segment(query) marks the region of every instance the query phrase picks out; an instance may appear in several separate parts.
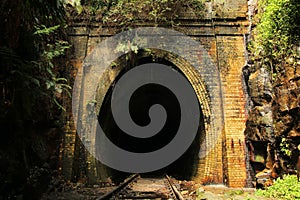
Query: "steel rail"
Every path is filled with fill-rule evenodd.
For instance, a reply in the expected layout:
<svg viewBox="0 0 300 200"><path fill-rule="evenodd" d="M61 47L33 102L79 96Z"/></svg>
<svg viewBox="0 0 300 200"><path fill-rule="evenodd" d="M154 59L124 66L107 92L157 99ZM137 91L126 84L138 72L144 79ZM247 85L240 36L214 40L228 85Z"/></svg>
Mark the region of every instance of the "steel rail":
<svg viewBox="0 0 300 200"><path fill-rule="evenodd" d="M139 174L135 174L133 175L128 178L116 188L113 190L98 198L95 200L108 200L113 197L113 196L117 194L122 190L126 188L129 184L133 182L141 176Z"/></svg>
<svg viewBox="0 0 300 200"><path fill-rule="evenodd" d="M167 175L165 175L167 180L168 180L168 182L177 199L180 200L184 200L183 196L182 195L178 190L174 184L172 182L169 176Z"/></svg>

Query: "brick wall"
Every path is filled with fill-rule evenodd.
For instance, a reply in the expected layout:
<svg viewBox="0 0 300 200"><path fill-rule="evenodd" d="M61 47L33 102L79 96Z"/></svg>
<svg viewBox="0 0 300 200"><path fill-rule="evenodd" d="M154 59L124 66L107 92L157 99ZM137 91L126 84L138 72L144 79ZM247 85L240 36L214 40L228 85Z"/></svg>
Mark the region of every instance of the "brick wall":
<svg viewBox="0 0 300 200"><path fill-rule="evenodd" d="M244 132L246 118L244 105L245 101L242 85L242 69L245 63L245 51L244 36L248 31L247 8L247 1L243 0L231 0L229 1L217 0L206 2L207 13L206 20L199 20L189 13L182 14L181 25L176 29L186 34L201 43L219 70L219 74L213 74L221 80L221 88L215 88L219 93L219 98L212 102L208 97L206 87L214 81L214 77L203 80L201 77L205 76L205 68L197 71L190 66L186 61L171 54L164 54L164 56L181 70L192 84L198 97L205 120L205 132L204 136L205 144L201 149L203 155L199 161L198 166L198 173L194 178L196 182L203 183L223 183L231 187L244 187L246 183L246 166ZM73 58L69 61L77 70L82 67L81 63L90 52L96 47L98 43L115 34L118 30L112 27L102 27L100 23L87 24L79 21L71 24L69 30L69 36L74 49ZM68 133L66 137L63 165L63 172L70 175L71 166L70 161L74 162L70 157L74 156L74 147L71 148L67 138L72 138L70 143L74 143L74 137L70 136L75 132L68 129ZM111 83L118 74L121 68L115 68L107 72L107 78L100 83L103 94L99 90L102 100L106 91ZM89 161L89 176L105 178L105 175L98 173L95 161ZM222 129L216 129L219 125L214 125L214 119L221 119L218 123L222 122ZM78 94L78 102L85 104L85 100ZM189 51L199 54L199 52L191 47ZM215 144L210 151L205 151ZM212 107L220 109L212 111ZM158 55L162 52L158 51L156 53ZM95 141L91 140L91 146ZM151 26L150 22L147 26Z"/></svg>

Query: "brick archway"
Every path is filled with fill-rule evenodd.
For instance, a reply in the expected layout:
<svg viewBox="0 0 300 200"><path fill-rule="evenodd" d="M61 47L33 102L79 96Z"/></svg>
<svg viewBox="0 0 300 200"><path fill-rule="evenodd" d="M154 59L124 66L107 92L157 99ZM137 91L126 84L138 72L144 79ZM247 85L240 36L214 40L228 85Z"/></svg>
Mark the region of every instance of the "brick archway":
<svg viewBox="0 0 300 200"><path fill-rule="evenodd" d="M151 55L157 59L164 59L179 69L189 81L193 88L197 96L198 100L203 116L204 129L201 135L199 158L197 165L197 172L193 179L199 182L207 182L223 183L223 171L224 169L220 152L222 152L222 130L215 128L215 117L224 118L221 116L212 116L212 104L207 84L203 79L200 72L185 59L172 53L159 49L151 49ZM99 113L104 99L109 89L124 68L128 68L132 63L126 56L122 56L115 61L113 63L103 74L98 83L97 95L96 97L97 107L96 112ZM149 56L148 52L143 52L133 59L139 60ZM220 104L220 109L222 106L221 96L217 97L220 102L214 102ZM218 91L220 95L222 91Z"/></svg>
<svg viewBox="0 0 300 200"><path fill-rule="evenodd" d="M187 64L185 60L175 55L166 55L167 59L180 69L189 80L192 85L198 85L197 87L193 86L203 110L205 124L206 136L205 146L200 150L201 158L198 165L198 175L194 180L199 183L223 183L231 187L244 187L249 179L247 159L247 150L245 146L245 138L244 131L247 114L245 107L246 97L243 90L242 69L246 60L245 48L246 50L245 39L249 31L249 23L247 9L247 2L238 0L234 3L230 2L217 1L207 2L208 13L203 19L199 19L186 13L181 13L178 20L179 27L168 27L179 31L200 42L211 57L218 70L217 74L210 72L210 67L204 64L202 69L189 69L192 67ZM74 71L70 72L71 76L71 82L74 76L81 77L83 73L88 73L89 69L88 63L83 63L86 57L96 48L98 44L114 35L120 31L118 27L105 26L99 21L89 23L83 20L74 21L69 27L69 36L74 49L70 63ZM62 160L62 171L66 178L72 179L76 173L76 169L78 162L76 159L79 154L75 137L76 133L72 117L68 116L66 127L65 142L63 147ZM93 158L88 155L86 173L91 182L103 177L95 170ZM103 83L108 83L98 87L107 90L121 69L115 66L111 66L113 68L106 71L107 75ZM214 92L208 93L207 85L214 85L214 76L220 80L222 89L219 86ZM206 96L218 92L221 99L212 99ZM153 23L149 21L149 24L137 25L137 27L152 27ZM211 147L211 141L216 142L215 148L209 151L205 148ZM221 122L222 126L210 123L216 118ZM201 53L197 47L195 56L201 59ZM209 110L214 106L219 108L220 114L216 114L215 110ZM78 102L87 100L78 94ZM209 73L213 78L204 75ZM74 118L80 113L75 113ZM93 141L89 141L93 146ZM78 72L76 76L76 69Z"/></svg>

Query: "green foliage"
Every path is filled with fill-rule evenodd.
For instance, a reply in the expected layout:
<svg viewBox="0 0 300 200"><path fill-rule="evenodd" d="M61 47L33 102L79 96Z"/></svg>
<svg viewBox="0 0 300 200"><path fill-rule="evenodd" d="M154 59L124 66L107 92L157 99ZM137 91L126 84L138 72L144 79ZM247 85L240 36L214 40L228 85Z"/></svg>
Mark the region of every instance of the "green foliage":
<svg viewBox="0 0 300 200"><path fill-rule="evenodd" d="M65 4L68 4L76 8L77 12L80 14L82 12L83 8L81 5L80 0L63 0L64 5Z"/></svg>
<svg viewBox="0 0 300 200"><path fill-rule="evenodd" d="M138 22L142 23L150 21L156 23L154 24L165 23L175 26L174 19L178 18L178 13L183 12L187 10L193 11L196 16L202 16L204 8L204 4L202 0L91 0L83 3L83 4L90 14L101 20L105 23L112 24L112 23L122 27L130 27L135 26L135 23Z"/></svg>
<svg viewBox="0 0 300 200"><path fill-rule="evenodd" d="M280 145L279 143L280 149L280 151L285 155L289 157L290 157L292 153L291 148L291 144L285 139L287 138L282 138Z"/></svg>
<svg viewBox="0 0 300 200"><path fill-rule="evenodd" d="M0 199L12 199L16 198L33 199L38 199L34 191L38 190L42 191L41 187L35 187L39 189L33 189L34 183L30 182L26 184L26 176L31 173L29 169L36 165L44 164L47 160L47 153L39 152L36 151L36 142L45 139L44 135L40 138L35 136L44 134L45 130L58 124L61 119L61 102L65 94L70 88L67 83L65 75L66 75L65 61L63 55L70 45L66 42L64 18L64 13L60 1L22 0L14 0L12 1L2 1L0 8L0 86L1 93L0 98L0 127L1 131L0 152L0 168L3 169L0 173L1 180L0 187ZM23 195L18 195L22 193L28 193L30 197ZM33 187L28 188L27 184L32 184ZM46 148L38 148L43 149L47 152Z"/></svg>
<svg viewBox="0 0 300 200"><path fill-rule="evenodd" d="M259 14L255 17L258 22L257 26L254 31L254 41L252 44L251 50L253 55L253 58L257 60L262 60L265 66L275 73L282 71L283 67L282 64L289 58L293 58L297 56L294 46L299 43L300 35L300 30L299 28L300 24L299 20L300 16L300 5L299 0L263 0L259 2Z"/></svg>
<svg viewBox="0 0 300 200"><path fill-rule="evenodd" d="M63 91L67 92L71 96L69 91L71 88L67 83L67 78L58 78L55 72L54 65L55 58L61 57L70 46L67 41L61 40L56 40L54 44L52 43L48 43L44 44L43 51L40 56L38 63L39 69L42 74L46 74L46 76L42 76L41 79L44 83L48 92L52 97L52 101L61 109L65 110L62 105L58 102L57 97L61 95ZM40 26L36 26L36 31L32 34L36 35L42 39L46 39L57 31L60 26L61 25L57 25L52 27L47 27L44 25Z"/></svg>
<svg viewBox="0 0 300 200"><path fill-rule="evenodd" d="M195 17L202 18L204 11L204 0L84 0L80 6L83 6L84 11L82 15L87 14L89 21L99 21L104 25L108 25L109 27L116 28L120 31L126 30L140 26L171 26L174 28L178 25L176 21L180 14L186 12L194 12ZM144 43L137 34L128 44L120 43L115 50L118 52L122 52L126 53L126 60L130 60L134 63L135 56L138 52L140 46ZM151 54L151 49L144 49L145 52ZM74 7L77 9L77 3Z"/></svg>
<svg viewBox="0 0 300 200"><path fill-rule="evenodd" d="M57 25L52 27L47 28L45 25L40 25L42 26L35 26L36 30L33 34L41 36L41 37L45 35L48 36L52 33L56 31L60 26L61 25Z"/></svg>
<svg viewBox="0 0 300 200"><path fill-rule="evenodd" d="M47 48L43 52L37 60L28 61L24 59L11 49L6 47L0 47L0 58L2 61L4 77L2 84L3 89L5 92L3 98L1 101L1 110L4 109L1 113L1 118L5 118L9 117L15 120L22 120L33 119L37 111L36 105L38 105L45 100L49 98L50 102L46 101L45 103L51 103L52 102L62 109L64 109L58 101L58 98L64 90L69 94L70 86L66 84L67 80L64 78L58 78L55 67L54 59L63 55L65 51L70 46L64 41L58 41L54 44L46 44Z"/></svg>
<svg viewBox="0 0 300 200"><path fill-rule="evenodd" d="M233 191L229 191L228 190L227 195L231 196L240 195L244 194L244 191L242 190L231 190Z"/></svg>
<svg viewBox="0 0 300 200"><path fill-rule="evenodd" d="M1 108L0 120L8 120L12 122L17 121L21 123L25 120L38 121L50 119L54 117L53 112L55 112L57 106L63 109L60 103L61 99L61 94L65 92L69 93L70 87L67 83L66 78L62 78L60 73L64 71L64 65L60 61L65 52L70 46L65 40L63 31L64 25L64 17L62 4L58 1L52 2L44 2L37 0L31 0L25 1L18 0L14 1L6 1L2 4L0 17L4 19L4 23L0 23L1 32L0 43L1 75L2 74L0 87L3 93L0 100Z"/></svg>
<svg viewBox="0 0 300 200"><path fill-rule="evenodd" d="M262 196L267 197L274 199L284 199L289 200L300 199L300 182L297 181L297 177L294 175L287 175L282 179L278 178L273 185L269 187L265 190L259 189L256 191L256 195L258 196Z"/></svg>

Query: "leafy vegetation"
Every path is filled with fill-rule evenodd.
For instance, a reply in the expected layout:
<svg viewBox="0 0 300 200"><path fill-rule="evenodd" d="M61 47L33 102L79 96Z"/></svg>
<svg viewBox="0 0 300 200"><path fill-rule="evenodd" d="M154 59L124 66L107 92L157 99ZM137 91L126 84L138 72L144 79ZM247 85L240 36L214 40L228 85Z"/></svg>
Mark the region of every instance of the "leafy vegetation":
<svg viewBox="0 0 300 200"><path fill-rule="evenodd" d="M63 71L63 66L58 65L59 59L70 46L66 41L62 29L64 25L63 14L63 10L59 4L42 3L36 0L27 1L7 2L2 4L1 17L5 21L1 23L0 55L1 61L1 71L2 77L1 88L4 92L1 98L1 119L7 119L7 117L14 121L21 121L26 120L39 121L44 118L40 114L39 106L45 108L56 109L50 105L55 104L62 108L57 97L61 94L63 90L71 88L66 84L66 79L60 77L60 71ZM54 116L48 116L49 119Z"/></svg>
<svg viewBox="0 0 300 200"><path fill-rule="evenodd" d="M66 4L71 5L74 9L68 9L69 19L74 20L78 19L79 20L86 19L88 24L94 22L99 23L105 26L106 25L114 31L122 31L141 26L166 26L176 28L180 23L175 19L178 19L181 13L188 12L196 18L202 18L204 13L204 0L82 0L81 2L78 0L66 0ZM128 44L121 43L117 46L116 51L124 52L130 50L128 54L126 54L126 61L130 58L133 63L140 45L142 42L137 34ZM151 49L144 49L147 53L151 54Z"/></svg>
<svg viewBox="0 0 300 200"><path fill-rule="evenodd" d="M273 131L275 142L271 142L276 152L276 157L281 160L281 166L286 173L295 167L295 161L296 147L299 143L299 141L287 137L289 133L297 129L296 126L299 120L297 111L299 107L296 106L292 107L287 106L286 110L282 109L281 104L288 98L288 103L292 104L293 100L293 95L297 96L298 92L294 92L290 88L294 80L299 76L300 58L300 5L299 0L260 0L258 3L258 13L254 18L254 27L252 37L252 41L250 45L251 57L253 60L254 66L251 70L255 71L259 68L264 68L268 71L271 78L270 83L273 85L270 105L271 104L273 116L272 117ZM283 120L289 118L294 120L291 123ZM284 91L288 91L288 95L282 95ZM283 126L279 126L282 122Z"/></svg>
<svg viewBox="0 0 300 200"><path fill-rule="evenodd" d="M54 44L47 42L45 50L40 54L40 58L38 63L38 67L41 73L41 68L45 69L43 73L47 75L39 78L43 81L48 91L52 96L51 100L60 108L65 111L65 109L58 101L57 97L61 95L63 91L67 92L71 96L69 91L72 87L67 84L67 78L60 78L56 75L54 70L55 64L54 65L55 58L62 56L65 52L70 46L67 41L61 40L56 40ZM38 36L40 39L45 41L51 34L55 33L60 26L61 25L57 25L49 28L44 25L40 27L36 27L36 31L33 34Z"/></svg>
<svg viewBox="0 0 300 200"><path fill-rule="evenodd" d="M291 148L291 143L288 142L286 138L282 138L281 141L280 145L279 143L280 149L280 150L283 154L287 156L291 156L292 153Z"/></svg>
<svg viewBox="0 0 300 200"><path fill-rule="evenodd" d="M70 4L75 5L80 15L81 12L87 14L95 20L101 21L105 24L114 24L120 27L124 27L128 28L136 26L136 23L154 22L155 24L159 24L164 23L169 25L176 26L174 20L179 17L179 13L188 10L194 12L195 16L201 16L203 13L204 5L203 0L137 0L87 0L82 2L80 5L74 1L71 1Z"/></svg>
<svg viewBox="0 0 300 200"><path fill-rule="evenodd" d="M24 193L27 189L28 195L27 199L36 199L35 193L41 185L34 186L26 184L27 178L35 166L40 166L47 161L48 157L44 155L45 150L45 130L55 127L61 118L62 108L61 104L63 93L70 89L65 77L65 65L63 59L63 55L70 46L66 41L66 37L64 33L65 23L65 14L61 1L19 0L13 1L4 1L0 3L0 85L1 94L0 97L0 126L1 132L0 159L0 199L7 199L16 198L16 194Z"/></svg>
<svg viewBox="0 0 300 200"><path fill-rule="evenodd" d="M300 186L300 182L297 181L297 179L296 175L287 175L282 179L278 178L273 185L269 187L264 190L260 189L256 191L256 195L258 196L262 196L267 197L274 199L285 199L290 200L299 199L300 197L300 189L299 191Z"/></svg>
<svg viewBox="0 0 300 200"><path fill-rule="evenodd" d="M296 63L294 58L297 57L297 52L296 48L300 41L300 28L299 30L300 23L299 19L300 13L300 5L298 0L260 0L259 3L259 10L256 16L256 21L257 25L254 31L254 38L253 42L251 46L251 51L253 55L253 59L262 61L263 65L273 73L275 74L279 74L283 72L283 68L285 64L288 64L295 67Z"/></svg>

